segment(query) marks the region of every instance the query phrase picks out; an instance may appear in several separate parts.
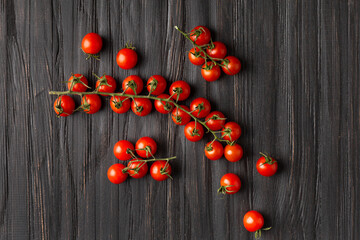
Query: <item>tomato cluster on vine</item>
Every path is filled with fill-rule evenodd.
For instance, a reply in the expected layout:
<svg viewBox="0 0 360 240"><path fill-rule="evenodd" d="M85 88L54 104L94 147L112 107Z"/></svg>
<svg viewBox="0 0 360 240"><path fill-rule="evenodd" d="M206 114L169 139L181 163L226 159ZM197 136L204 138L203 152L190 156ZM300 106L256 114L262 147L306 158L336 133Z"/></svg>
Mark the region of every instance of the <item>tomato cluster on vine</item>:
<svg viewBox="0 0 360 240"><path fill-rule="evenodd" d="M221 76L221 69L225 74L230 75L234 75L240 72L241 68L241 62L237 57L233 56L227 56L227 48L225 44L221 42L217 41L212 42L211 36L211 32L207 27L203 26L198 26L193 28L190 33L186 33L175 27L178 31L186 37L193 44L193 48L189 51L188 56L189 59L192 64L202 66L201 71L202 76L205 80L210 82L215 81Z"/></svg>

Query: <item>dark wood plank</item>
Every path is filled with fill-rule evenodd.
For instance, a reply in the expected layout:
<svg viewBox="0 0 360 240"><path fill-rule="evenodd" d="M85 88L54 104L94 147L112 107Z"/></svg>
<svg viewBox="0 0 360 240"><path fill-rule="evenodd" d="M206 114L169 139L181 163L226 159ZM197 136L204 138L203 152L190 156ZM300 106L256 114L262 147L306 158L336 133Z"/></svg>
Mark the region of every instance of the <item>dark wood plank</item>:
<svg viewBox="0 0 360 240"><path fill-rule="evenodd" d="M246 232L242 224L243 215L252 208L263 213L267 226L273 226L272 230L263 234L263 239L357 239L360 233L360 193L357 187L360 183L359 148L360 144L359 79L360 60L359 25L360 6L358 1L247 1L140 1L55 1L37 0L33 1L1 0L0 5L0 70L3 74L0 101L0 155L0 239L251 239L254 234ZM126 75L137 74L146 81L153 74L163 75L170 84L178 79L186 80L192 86L192 94L185 104L197 97L206 97L211 101L212 107L225 113L229 120L239 122L243 128L243 134L239 141L245 151L244 159L237 163L230 163L223 159L213 162L205 158L203 148L210 136L197 143L186 141L182 127L175 126L169 117L154 112L142 119L131 113L116 115L109 109L109 100L103 97L103 109L93 116L78 113L68 118L58 119L51 108L55 97L47 95L49 90L63 90L71 72L85 74L94 88L96 79L91 75L107 73L115 77L119 86ZM131 179L118 186L111 184L106 177L107 167L117 162L111 150L117 140L127 139L135 143L140 136L152 136L159 144L158 156L178 156L173 162L174 180L158 183L149 176L139 180ZM235 76L223 76L216 82L208 83L201 79L200 69L188 62L187 52L192 46L174 29L175 25L188 31L198 24L210 27L214 39L226 43L229 54L239 57L243 62L243 71ZM86 61L80 47L82 36L91 31L97 32L105 39L100 62L93 60ZM140 63L133 69L125 71L118 67L115 60L116 52L130 40L137 48ZM259 151L267 151L279 160L280 170L276 176L269 178L260 177L255 168ZM221 176L227 172L238 173L242 180L242 188L239 193L223 199L216 194Z"/></svg>

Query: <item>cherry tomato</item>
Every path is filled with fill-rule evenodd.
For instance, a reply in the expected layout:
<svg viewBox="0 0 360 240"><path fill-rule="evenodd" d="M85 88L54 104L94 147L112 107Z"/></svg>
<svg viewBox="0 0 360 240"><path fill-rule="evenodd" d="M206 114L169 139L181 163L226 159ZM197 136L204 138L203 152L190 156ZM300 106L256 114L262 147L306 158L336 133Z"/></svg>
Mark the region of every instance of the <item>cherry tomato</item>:
<svg viewBox="0 0 360 240"><path fill-rule="evenodd" d="M241 128L238 123L233 122L229 122L225 124L223 129L222 130L221 137L226 140L233 141L237 140L241 135Z"/></svg>
<svg viewBox="0 0 360 240"><path fill-rule="evenodd" d="M214 64L213 62L208 62L202 66L201 72L202 76L205 80L210 82L215 81L219 78L221 74L221 70L219 66Z"/></svg>
<svg viewBox="0 0 360 240"><path fill-rule="evenodd" d="M119 140L114 146L113 151L116 158L120 160L125 161L131 159L133 156L134 155L130 154L131 150L134 154L135 149L133 144L130 142L126 140Z"/></svg>
<svg viewBox="0 0 360 240"><path fill-rule="evenodd" d="M82 98L81 105L82 103L83 111L86 112L88 114L93 114L99 111L101 107L101 100L99 96L100 95L95 94L91 94L89 95L84 95Z"/></svg>
<svg viewBox="0 0 360 240"><path fill-rule="evenodd" d="M135 146L136 152L140 157L145 158L149 158L155 155L155 154L157 150L157 145L155 141L152 138L148 137L142 137L136 142Z"/></svg>
<svg viewBox="0 0 360 240"><path fill-rule="evenodd" d="M232 145L226 145L224 152L225 157L228 161L232 162L236 162L240 160L241 159L243 155L243 151L242 147L238 144L234 144Z"/></svg>
<svg viewBox="0 0 360 240"><path fill-rule="evenodd" d="M172 120L173 120L175 124L180 125L184 125L188 123L191 119L191 116L187 113L181 109L179 108L175 108L172 112ZM181 107L187 111L190 112L190 110L187 106L183 105L180 105L180 107Z"/></svg>
<svg viewBox="0 0 360 240"><path fill-rule="evenodd" d="M189 52L188 57L191 63L195 65L203 65L205 62L205 57L203 52L202 52L196 47L197 48L192 48Z"/></svg>
<svg viewBox="0 0 360 240"><path fill-rule="evenodd" d="M172 95L172 98L177 101L181 101L185 100L189 97L190 93L191 90L189 85L187 82L180 80L178 81L174 81L176 82L172 83L169 89L169 94Z"/></svg>
<svg viewBox="0 0 360 240"><path fill-rule="evenodd" d="M96 90L97 88L99 92L110 93L111 93L115 92L116 86L117 85L115 79L112 77L108 75L105 75L101 77L98 77L98 79L96 83ZM101 96L105 96L107 95L103 95Z"/></svg>
<svg viewBox="0 0 360 240"><path fill-rule="evenodd" d="M155 109L159 112L163 114L167 114L172 111L173 107L174 109L174 104L170 102L163 101L157 100L155 100L154 103ZM167 94L161 94L156 97L163 99L170 99L170 96Z"/></svg>
<svg viewBox="0 0 360 240"><path fill-rule="evenodd" d="M218 193L227 194L234 194L240 190L241 186L241 182L239 177L235 174L231 173L227 173L221 178L220 183L221 187L218 189Z"/></svg>
<svg viewBox="0 0 360 240"><path fill-rule="evenodd" d="M211 107L210 103L207 99L203 98L197 98L193 100L190 105L190 109L192 113L192 115L198 118L203 118L207 116L210 112L211 111Z"/></svg>
<svg viewBox="0 0 360 240"><path fill-rule="evenodd" d="M203 126L199 123L195 123L195 121L192 121L187 124L186 125L184 129L184 133L186 138L190 141L195 142L200 140L203 138L204 132ZM196 124L196 128L195 126Z"/></svg>
<svg viewBox="0 0 360 240"><path fill-rule="evenodd" d="M71 90L71 85L72 87L72 91L77 92L84 92L87 90L88 80L81 74L75 74L69 78L68 83L68 89Z"/></svg>
<svg viewBox="0 0 360 240"><path fill-rule="evenodd" d="M118 163L113 165L108 169L107 174L109 181L115 184L119 184L123 182L127 179L128 175L128 173L127 172L123 172L123 169L126 167L122 164Z"/></svg>
<svg viewBox="0 0 360 240"><path fill-rule="evenodd" d="M165 78L159 75L154 75L150 77L147 82L147 89L149 93L156 96L161 94L165 91L167 84Z"/></svg>
<svg viewBox="0 0 360 240"><path fill-rule="evenodd" d="M131 103L129 99L129 98L122 96L112 96L110 100L110 106L113 111L119 114L125 113L130 109Z"/></svg>
<svg viewBox="0 0 360 240"><path fill-rule="evenodd" d="M137 54L133 49L127 48L122 48L118 53L116 57L116 61L119 67L126 70L129 69L133 68L137 64L138 58Z"/></svg>
<svg viewBox="0 0 360 240"><path fill-rule="evenodd" d="M208 127L212 130L215 131L219 130L223 128L225 124L225 118L224 114L219 111L214 111L207 115L205 119L205 120L207 127Z"/></svg>
<svg viewBox="0 0 360 240"><path fill-rule="evenodd" d="M222 59L226 56L227 52L227 49L225 45L221 42L215 41L217 42L213 42L213 44L210 44L206 50L207 53L210 57L218 59Z"/></svg>
<svg viewBox="0 0 360 240"><path fill-rule="evenodd" d="M192 30L190 34L190 39L198 45L203 45L209 43L211 39L211 34L209 29L204 26L198 26L193 29Z"/></svg>
<svg viewBox="0 0 360 240"><path fill-rule="evenodd" d="M241 71L241 63L239 59L233 56L227 56L222 63L223 64L226 66L222 66L222 70L223 70L225 74L230 75L234 75Z"/></svg>
<svg viewBox="0 0 360 240"><path fill-rule="evenodd" d="M205 154L208 159L212 160L216 160L220 159L223 155L224 151L223 145L219 142L217 141L213 141L215 142L210 142L206 144L205 149Z"/></svg>
<svg viewBox="0 0 360 240"><path fill-rule="evenodd" d="M132 159L128 164L128 172L131 177L138 179L143 177L147 174L148 170L148 166L146 162L140 161L136 161L139 160L143 160L141 159Z"/></svg>
<svg viewBox="0 0 360 240"><path fill-rule="evenodd" d="M167 162L169 161L160 160L162 161L156 161L152 164L150 169L150 173L153 179L157 181L163 181L169 178L171 173L171 165Z"/></svg>
<svg viewBox="0 0 360 240"><path fill-rule="evenodd" d="M59 116L66 117L72 114L75 108L75 103L73 99L69 96L65 95L62 95L57 98L54 103L54 109L57 115Z"/></svg>
<svg viewBox="0 0 360 240"><path fill-rule="evenodd" d="M125 94L129 94L136 95L140 93L143 89L143 81L139 76L135 75L131 75L124 79L124 80L122 84L122 88Z"/></svg>
<svg viewBox="0 0 360 240"><path fill-rule="evenodd" d="M101 50L103 42L102 43L102 38L96 33L87 33L82 40L82 49L85 53L93 55L94 54L96 54Z"/></svg>
<svg viewBox="0 0 360 240"><path fill-rule="evenodd" d="M263 227L264 223L264 219L262 215L258 212L253 210L248 212L247 212L244 217L243 220L244 227L250 232L255 232L259 230Z"/></svg>
<svg viewBox="0 0 360 240"><path fill-rule="evenodd" d="M263 153L259 153L263 156L259 158L256 165L257 171L263 176L269 177L274 175L277 171L278 167L278 164L276 160L269 156Z"/></svg>
<svg viewBox="0 0 360 240"><path fill-rule="evenodd" d="M152 108L152 104L150 100L146 98L134 98L134 99L131 104L131 108L134 113L139 116L145 116L149 114L151 112Z"/></svg>

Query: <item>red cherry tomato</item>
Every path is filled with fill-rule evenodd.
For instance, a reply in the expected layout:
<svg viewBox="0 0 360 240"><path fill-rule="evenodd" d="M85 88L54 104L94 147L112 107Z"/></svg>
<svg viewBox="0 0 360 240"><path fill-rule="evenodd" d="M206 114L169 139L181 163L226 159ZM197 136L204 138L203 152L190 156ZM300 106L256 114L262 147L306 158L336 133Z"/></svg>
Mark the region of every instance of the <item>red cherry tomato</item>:
<svg viewBox="0 0 360 240"><path fill-rule="evenodd" d="M178 81L174 81L176 82L172 83L169 89L169 94L172 95L172 98L177 101L181 101L185 100L189 97L190 93L191 90L189 85L187 82L180 80Z"/></svg>
<svg viewBox="0 0 360 240"><path fill-rule="evenodd" d="M165 78L159 75L154 75L150 77L147 82L147 89L149 93L156 96L161 94L165 91L167 84Z"/></svg>
<svg viewBox="0 0 360 240"><path fill-rule="evenodd" d="M190 34L190 39L198 45L203 45L209 43L211 39L211 34L209 29L204 26L198 26L193 29L192 30Z"/></svg>
<svg viewBox="0 0 360 240"><path fill-rule="evenodd" d="M157 100L155 100L154 103L155 109L159 112L163 114L167 114L173 110L174 106L174 104L170 102L163 101ZM163 99L170 99L170 96L167 94L161 94L156 97Z"/></svg>
<svg viewBox="0 0 360 240"><path fill-rule="evenodd" d="M130 109L131 103L129 99L129 98L122 96L112 96L110 100L110 106L113 111L119 114L125 113Z"/></svg>
<svg viewBox="0 0 360 240"><path fill-rule="evenodd" d="M119 140L114 146L113 151L116 158L120 160L125 161L130 159L134 156L129 152L133 152L134 154L135 150L134 145L130 142L126 140Z"/></svg>
<svg viewBox="0 0 360 240"><path fill-rule="evenodd" d="M128 175L128 173L127 172L123 172L123 169L126 167L122 164L118 163L113 165L108 169L107 174L109 181L115 184L119 184L123 182L127 179Z"/></svg>
<svg viewBox="0 0 360 240"><path fill-rule="evenodd" d="M256 165L257 171L263 176L269 177L274 175L277 171L278 167L278 164L276 160L269 156L263 153L259 153L263 156L259 158Z"/></svg>
<svg viewBox="0 0 360 240"><path fill-rule="evenodd" d="M234 144L232 145L226 145L224 152L225 157L228 161L232 162L236 162L240 160L241 159L243 155L243 151L242 147L238 144Z"/></svg>
<svg viewBox="0 0 360 240"><path fill-rule="evenodd" d="M95 94L91 94L89 95L84 95L82 98L82 99L81 103L83 107L83 111L88 114L93 114L99 111L101 107L101 100L99 96L100 95Z"/></svg>
<svg viewBox="0 0 360 240"><path fill-rule="evenodd" d="M62 95L57 98L54 103L54 110L58 116L66 117L72 114L75 108L75 103L73 99L69 96L65 95Z"/></svg>
<svg viewBox="0 0 360 240"><path fill-rule="evenodd" d="M223 129L222 130L221 137L226 140L233 141L237 140L241 135L241 128L238 123L233 122L229 122L225 124Z"/></svg>
<svg viewBox="0 0 360 240"><path fill-rule="evenodd" d="M143 81L139 76L135 75L131 75L124 79L124 80L122 84L122 88L125 94L129 94L136 95L140 93L143 89Z"/></svg>
<svg viewBox="0 0 360 240"><path fill-rule="evenodd" d="M71 90L71 85L72 87L72 91L77 92L84 92L87 90L88 80L81 74L75 74L69 78L68 83L68 89Z"/></svg>
<svg viewBox="0 0 360 240"><path fill-rule="evenodd" d="M206 144L205 149L205 154L208 159L212 160L216 160L220 159L223 155L224 151L223 145L219 142L217 141L213 141L215 142L210 142Z"/></svg>
<svg viewBox="0 0 360 240"><path fill-rule="evenodd" d="M203 138L204 132L203 126L199 123L197 122L195 125L195 121L192 121L187 124L186 125L184 129L184 133L186 138L190 141L195 142L200 140ZM196 128L195 126L196 124Z"/></svg>
<svg viewBox="0 0 360 240"><path fill-rule="evenodd" d="M152 108L152 104L150 100L146 98L134 98L134 99L131 104L131 108L134 113L139 116L145 116L149 114L151 112Z"/></svg>
<svg viewBox="0 0 360 240"><path fill-rule="evenodd" d="M122 48L118 53L116 57L116 61L119 67L126 70L129 69L133 68L137 64L138 58L137 54L133 49L127 48Z"/></svg>
<svg viewBox="0 0 360 240"><path fill-rule="evenodd" d="M223 70L225 74L230 75L234 75L241 71L241 63L239 59L233 56L227 56L222 63L223 64L226 66L222 66L222 70Z"/></svg>
<svg viewBox="0 0 360 240"><path fill-rule="evenodd" d="M191 119L191 116L187 113L181 109L179 108L175 108L172 112L172 120L173 120L175 124L180 125L184 125L188 123ZM187 111L190 112L190 110L187 106L183 105L180 105L180 107L181 107Z"/></svg>
<svg viewBox="0 0 360 240"><path fill-rule="evenodd" d="M210 57L218 59L222 59L226 56L227 52L227 49L225 45L221 42L215 41L217 42L213 42L213 44L209 46L208 47L206 50L207 53Z"/></svg>
<svg viewBox="0 0 360 240"><path fill-rule="evenodd" d="M103 42L102 43L102 38L96 33L87 33L82 40L82 49L85 53L93 55L94 54L96 54L101 50Z"/></svg>
<svg viewBox="0 0 360 240"><path fill-rule="evenodd" d="M205 120L207 127L208 127L212 130L215 131L219 130L223 128L225 124L225 118L224 114L219 111L214 111L207 115L205 119Z"/></svg>
<svg viewBox="0 0 360 240"><path fill-rule="evenodd" d="M152 138L148 137L142 137L137 141L135 146L136 152L140 157L145 158L150 158L150 157L154 156L157 150L157 145L155 141Z"/></svg>
<svg viewBox="0 0 360 240"><path fill-rule="evenodd" d="M202 52L196 47L197 48L192 48L189 52L188 57L191 63L195 65L203 65L205 62L205 56L203 52Z"/></svg>
<svg viewBox="0 0 360 240"><path fill-rule="evenodd" d="M215 81L219 78L221 74L221 70L219 66L218 65L214 65L213 62L208 62L202 66L201 72L202 76L205 80L210 82Z"/></svg>
<svg viewBox="0 0 360 240"><path fill-rule="evenodd" d="M211 111L211 107L210 103L207 99L203 98L197 98L193 100L190 105L190 109L192 113L192 115L198 118L203 118L207 116L210 112Z"/></svg>
<svg viewBox="0 0 360 240"><path fill-rule="evenodd" d="M253 210L248 212L247 212L244 217L243 220L244 227L250 232L255 232L259 230L263 227L264 223L264 219L262 215L258 212Z"/></svg>
<svg viewBox="0 0 360 240"><path fill-rule="evenodd" d="M157 181L163 181L169 178L171 173L171 165L166 161L160 160L162 161L156 161L152 164L150 169L150 173L153 179Z"/></svg>
<svg viewBox="0 0 360 240"><path fill-rule="evenodd" d="M110 93L111 93L115 92L116 86L116 82L114 78L108 75L105 75L99 78L98 79L96 83L96 90L97 88L99 92ZM104 95L102 96L107 96L105 95Z"/></svg>
<svg viewBox="0 0 360 240"><path fill-rule="evenodd" d="M136 161L139 160L143 160L141 159L132 159L128 164L128 172L131 177L134 178L138 179L143 177L147 174L148 170L148 166L146 162L140 161Z"/></svg>
<svg viewBox="0 0 360 240"><path fill-rule="evenodd" d="M234 194L240 190L241 186L241 182L239 177L235 174L231 173L227 173L221 178L220 183L221 187L218 189L218 193L227 194Z"/></svg>

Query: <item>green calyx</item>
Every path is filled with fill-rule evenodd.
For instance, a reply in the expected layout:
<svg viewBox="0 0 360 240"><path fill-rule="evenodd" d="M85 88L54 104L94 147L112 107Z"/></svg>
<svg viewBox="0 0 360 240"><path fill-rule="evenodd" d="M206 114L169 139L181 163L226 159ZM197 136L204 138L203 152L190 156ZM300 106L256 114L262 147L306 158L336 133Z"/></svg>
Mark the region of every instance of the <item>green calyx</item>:
<svg viewBox="0 0 360 240"><path fill-rule="evenodd" d="M263 156L265 158L265 162L263 163L262 164L262 165L267 164L271 165L276 162L274 159L267 154L265 154L261 152L259 154Z"/></svg>
<svg viewBox="0 0 360 240"><path fill-rule="evenodd" d="M126 42L125 47L126 48L134 50L136 49L132 44L131 42Z"/></svg>
<svg viewBox="0 0 360 240"><path fill-rule="evenodd" d="M232 185L225 185L227 186L222 186L217 190L218 194L221 194L226 195L228 193L235 192L228 189L229 188L234 186Z"/></svg>
<svg viewBox="0 0 360 240"><path fill-rule="evenodd" d="M127 84L126 87L132 89L135 95L138 94L136 92L137 86L136 82L134 80L130 80Z"/></svg>

